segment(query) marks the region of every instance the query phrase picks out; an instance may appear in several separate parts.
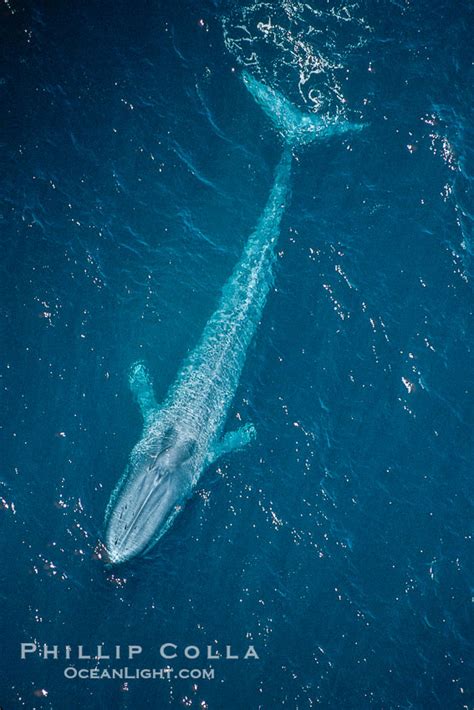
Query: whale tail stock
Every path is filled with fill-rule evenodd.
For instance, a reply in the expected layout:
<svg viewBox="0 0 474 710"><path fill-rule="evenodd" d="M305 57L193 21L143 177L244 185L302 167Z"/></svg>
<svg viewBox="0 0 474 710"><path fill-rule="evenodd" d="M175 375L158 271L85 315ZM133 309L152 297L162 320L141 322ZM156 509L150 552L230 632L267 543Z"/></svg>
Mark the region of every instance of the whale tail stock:
<svg viewBox="0 0 474 710"><path fill-rule="evenodd" d="M353 123L338 117L329 118L302 112L293 105L280 93L257 80L249 72L244 71L242 76L246 87L256 101L271 120L289 147L294 147L306 145L319 138L326 138L351 131L360 131L366 124Z"/></svg>

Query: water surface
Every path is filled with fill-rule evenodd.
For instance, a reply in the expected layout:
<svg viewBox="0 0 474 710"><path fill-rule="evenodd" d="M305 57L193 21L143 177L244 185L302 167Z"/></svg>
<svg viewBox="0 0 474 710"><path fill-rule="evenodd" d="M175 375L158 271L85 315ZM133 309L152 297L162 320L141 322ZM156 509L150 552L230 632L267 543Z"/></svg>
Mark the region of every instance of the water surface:
<svg viewBox="0 0 474 710"><path fill-rule="evenodd" d="M473 72L471 51L472 5L441 2L300 3L138 2L43 3L10 0L1 6L2 183L1 335L2 451L0 474L1 582L1 645L0 704L5 708L209 708L460 709L472 707L472 331ZM365 132L310 146L298 155L292 181L292 200L283 219L275 281L229 417L229 429L252 420L259 436L247 450L223 458L206 472L192 500L150 557L110 571L96 554L108 498L141 431L140 415L127 386L128 367L143 358L152 373L158 400L164 397L185 355L196 342L267 198L282 144L240 80L243 67L288 96L301 110L335 113L368 123ZM159 644L232 646L238 654L254 643L260 660L180 663L174 667L215 668L215 680L128 681L66 680L63 660L19 659L20 642L143 645L140 667L161 667Z"/></svg>

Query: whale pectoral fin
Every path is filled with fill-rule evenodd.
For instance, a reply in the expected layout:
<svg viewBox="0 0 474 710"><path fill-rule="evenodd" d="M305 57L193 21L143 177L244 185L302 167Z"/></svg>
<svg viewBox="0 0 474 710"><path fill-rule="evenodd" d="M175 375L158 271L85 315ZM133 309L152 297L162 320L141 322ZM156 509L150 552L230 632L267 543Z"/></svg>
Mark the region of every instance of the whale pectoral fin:
<svg viewBox="0 0 474 710"><path fill-rule="evenodd" d="M219 442L214 447L209 458L209 463L212 463L222 456L234 450L238 450L243 448L256 438L256 431L253 424L249 423L233 431L227 432Z"/></svg>
<svg viewBox="0 0 474 710"><path fill-rule="evenodd" d="M137 401L141 411L145 423L158 408L149 374L143 362L138 361L130 368L129 379L129 383L131 390Z"/></svg>

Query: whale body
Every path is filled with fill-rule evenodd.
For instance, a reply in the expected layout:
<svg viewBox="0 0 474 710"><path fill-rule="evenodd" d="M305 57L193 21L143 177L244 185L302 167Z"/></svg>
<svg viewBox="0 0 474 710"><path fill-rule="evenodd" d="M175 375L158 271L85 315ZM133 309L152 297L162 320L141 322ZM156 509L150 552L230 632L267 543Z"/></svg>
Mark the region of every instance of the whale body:
<svg viewBox="0 0 474 710"><path fill-rule="evenodd" d="M273 283L273 269L281 219L287 203L293 152L299 146L350 130L359 130L362 125L302 113L277 91L244 72L243 79L248 90L272 121L284 140L283 153L275 171L274 181L266 204L255 229L247 241L241 257L223 288L219 304L207 323L198 344L186 359L163 403L159 406L155 400L152 384L144 364L140 362L131 367L129 382L143 416L144 425L142 437L132 450L128 466L111 495L105 518L105 545L109 561L113 564L121 563L148 551L168 529L188 498L205 468L225 453L242 448L255 437L255 429L251 423L223 435L227 415L238 385L249 345L259 323L268 293Z"/></svg>

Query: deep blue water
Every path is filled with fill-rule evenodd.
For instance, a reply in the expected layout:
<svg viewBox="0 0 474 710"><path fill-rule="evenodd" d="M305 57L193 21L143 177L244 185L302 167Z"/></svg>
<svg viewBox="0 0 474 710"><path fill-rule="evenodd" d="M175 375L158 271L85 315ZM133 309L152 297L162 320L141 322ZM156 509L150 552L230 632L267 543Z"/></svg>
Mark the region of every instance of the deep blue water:
<svg viewBox="0 0 474 710"><path fill-rule="evenodd" d="M474 84L472 55L473 3L385 1L346 5L320 0L265 3L108 1L76 3L2 1L1 28L1 409L0 526L1 535L0 704L3 708L210 708L458 709L474 707L472 621L473 300ZM247 360L228 426L253 420L258 440L244 451L228 455L204 473L195 495L152 554L110 571L97 554L106 503L141 432L140 416L127 385L127 370L138 358L147 361L160 400L201 332L265 202L282 147L267 118L245 90L239 75L244 66L306 110L343 114L369 124L362 133L315 144L299 153L282 230L275 284ZM215 680L66 680L66 660L20 659L20 642L54 645L142 644L143 654L131 667L162 667L160 644L231 646L237 654L253 643L260 660L176 661L173 668L215 668Z"/></svg>

